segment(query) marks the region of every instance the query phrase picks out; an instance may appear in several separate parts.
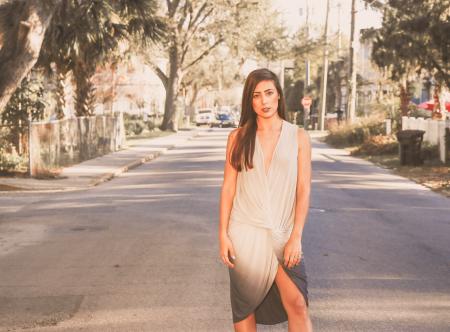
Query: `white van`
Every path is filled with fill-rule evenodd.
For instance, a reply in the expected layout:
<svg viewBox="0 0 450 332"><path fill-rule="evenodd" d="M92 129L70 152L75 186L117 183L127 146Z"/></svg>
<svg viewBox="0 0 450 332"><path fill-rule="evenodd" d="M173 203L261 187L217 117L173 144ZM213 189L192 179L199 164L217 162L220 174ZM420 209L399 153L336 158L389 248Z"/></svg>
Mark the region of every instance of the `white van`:
<svg viewBox="0 0 450 332"><path fill-rule="evenodd" d="M216 119L216 116L214 110L210 108L204 108L206 109L201 109L197 110L195 119L197 127L198 126L203 125L207 125L211 126L215 123Z"/></svg>

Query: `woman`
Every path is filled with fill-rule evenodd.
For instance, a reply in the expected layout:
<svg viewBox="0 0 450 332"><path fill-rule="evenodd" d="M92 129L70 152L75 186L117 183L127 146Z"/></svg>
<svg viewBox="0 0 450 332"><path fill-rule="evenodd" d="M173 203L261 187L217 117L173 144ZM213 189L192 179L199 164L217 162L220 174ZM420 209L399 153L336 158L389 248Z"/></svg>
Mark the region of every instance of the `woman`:
<svg viewBox="0 0 450 332"><path fill-rule="evenodd" d="M242 101L242 112L239 127L230 133L227 144L223 186L221 191L219 236L221 260L229 267L231 304L235 331L256 331L256 323L265 324L275 324L288 320L289 331L312 331L312 325L308 314L307 279L301 244L302 233L308 211L311 179L311 149L308 133L285 120L285 103L282 90L278 79L274 73L266 69L259 69L250 73L245 82Z"/></svg>

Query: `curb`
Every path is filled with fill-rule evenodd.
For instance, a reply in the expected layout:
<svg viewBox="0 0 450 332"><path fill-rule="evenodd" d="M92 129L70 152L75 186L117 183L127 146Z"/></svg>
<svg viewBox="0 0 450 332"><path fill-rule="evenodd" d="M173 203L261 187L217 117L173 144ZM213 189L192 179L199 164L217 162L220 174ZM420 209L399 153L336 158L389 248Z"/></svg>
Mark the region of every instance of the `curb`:
<svg viewBox="0 0 450 332"><path fill-rule="evenodd" d="M151 161L155 159L165 152L165 151L159 152L152 153L140 159L133 161L128 164L117 169L113 172L107 173L100 176L92 180L87 187L92 187L108 181L118 176L147 162ZM166 149L168 150L172 149L174 146Z"/></svg>
<svg viewBox="0 0 450 332"><path fill-rule="evenodd" d="M105 182L109 181L118 176L145 163L153 160L164 154L166 151L171 150L176 147L176 144L173 144L165 148L161 151L155 152L143 157L117 169L115 171L101 175L91 181L87 186L88 188L99 185ZM193 135L187 138L188 141L200 135L200 131L196 131L195 128ZM209 132L213 131L211 127L208 131Z"/></svg>
<svg viewBox="0 0 450 332"><path fill-rule="evenodd" d="M165 148L161 151L155 152L150 153L150 154L119 168L113 172L101 175L96 179L92 180L87 187L94 187L98 185L111 180L120 174L128 172L129 170L137 167L150 161L154 160L165 153L169 150L171 150L176 147L176 144L172 144ZM200 132L194 129L194 133L189 137L185 140L189 141L195 137L199 136Z"/></svg>
<svg viewBox="0 0 450 332"><path fill-rule="evenodd" d="M119 167L113 171L108 173L102 174L94 178L86 185L82 187L49 188L45 189L33 187L28 187L26 188L13 185L8 185L11 190L0 191L0 195L2 194L14 192L14 193L27 192L52 192L71 191L75 191L82 190L97 186L105 182L109 181L118 176L147 162L154 160L165 153L166 151L174 149L178 144L172 144L159 151L150 152L150 153L123 166ZM198 136L199 136L200 132L194 129L193 134L180 142L188 141Z"/></svg>
<svg viewBox="0 0 450 332"><path fill-rule="evenodd" d="M166 151L174 149L176 146L176 144L173 144L165 148L161 151L153 152L148 155L143 157L115 170L116 171L108 173L100 176L92 180L87 187L91 187L99 185L105 182L109 181L118 176L145 163L153 160L164 154ZM187 140L190 140L195 137L199 136L200 132L194 130L193 136L187 137Z"/></svg>

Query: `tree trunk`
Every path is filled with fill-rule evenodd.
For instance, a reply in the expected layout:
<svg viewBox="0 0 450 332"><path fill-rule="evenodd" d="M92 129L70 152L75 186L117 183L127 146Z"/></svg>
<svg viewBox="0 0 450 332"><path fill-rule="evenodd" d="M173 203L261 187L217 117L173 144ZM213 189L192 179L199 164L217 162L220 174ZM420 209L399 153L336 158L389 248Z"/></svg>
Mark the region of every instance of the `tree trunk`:
<svg viewBox="0 0 450 332"><path fill-rule="evenodd" d="M401 115L404 116L408 116L409 95L408 90L408 84L407 82L404 84L400 84L400 103Z"/></svg>
<svg viewBox="0 0 450 332"><path fill-rule="evenodd" d="M92 74L92 68L88 68L87 69L88 65L80 62L77 66L73 72L76 85L75 106L75 111L77 116L91 116L94 114L93 95L94 90L93 84L91 80Z"/></svg>
<svg viewBox="0 0 450 332"><path fill-rule="evenodd" d="M14 3L14 9L11 20L15 22L10 31L5 31L3 43L0 53L0 113L2 111L21 82L35 64L38 58L46 30L51 20L54 10L61 0L46 1L27 0Z"/></svg>
<svg viewBox="0 0 450 332"><path fill-rule="evenodd" d="M57 67L56 72L56 90L55 88L56 96L56 109L55 111L57 120L58 119L63 119L65 115L64 113L64 109L66 105L65 100L66 74L59 69Z"/></svg>
<svg viewBox="0 0 450 332"><path fill-rule="evenodd" d="M197 100L198 92L199 94L199 89L198 84L194 82L192 85L192 89L191 96L189 103L189 106L191 109L194 108L196 100Z"/></svg>
<svg viewBox="0 0 450 332"><path fill-rule="evenodd" d="M434 119L442 119L442 114L440 105L440 101L439 96L441 92L441 86L439 83L435 83L433 93L433 97L434 103L432 117Z"/></svg>
<svg viewBox="0 0 450 332"><path fill-rule="evenodd" d="M161 130L167 130L178 131L178 124L177 119L178 111L176 107L176 102L178 95L179 86L181 79L181 75L179 67L178 56L178 51L175 45L169 51L169 63L170 61L168 79L166 89L165 109L162 123L160 127Z"/></svg>

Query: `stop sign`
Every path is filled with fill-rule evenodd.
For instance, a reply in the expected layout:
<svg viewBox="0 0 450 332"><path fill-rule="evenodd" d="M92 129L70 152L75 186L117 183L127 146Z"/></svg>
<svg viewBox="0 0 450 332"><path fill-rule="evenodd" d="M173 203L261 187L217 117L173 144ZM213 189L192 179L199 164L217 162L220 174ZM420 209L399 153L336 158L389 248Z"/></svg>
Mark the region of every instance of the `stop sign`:
<svg viewBox="0 0 450 332"><path fill-rule="evenodd" d="M301 101L302 106L305 108L310 108L311 104L312 104L312 100L311 97L307 96L304 96Z"/></svg>

